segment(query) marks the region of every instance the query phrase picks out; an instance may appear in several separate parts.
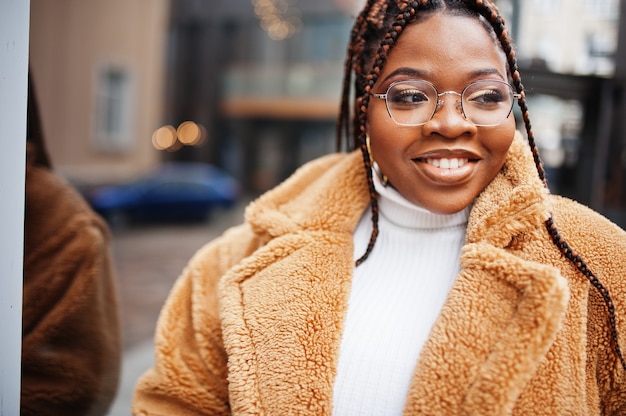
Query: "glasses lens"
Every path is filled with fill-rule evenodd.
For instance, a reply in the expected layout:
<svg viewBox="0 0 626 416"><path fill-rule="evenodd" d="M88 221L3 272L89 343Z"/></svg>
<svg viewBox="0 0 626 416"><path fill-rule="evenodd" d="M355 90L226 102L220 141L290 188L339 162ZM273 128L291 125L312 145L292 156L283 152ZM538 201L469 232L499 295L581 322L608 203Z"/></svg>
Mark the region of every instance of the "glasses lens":
<svg viewBox="0 0 626 416"><path fill-rule="evenodd" d="M437 91L433 85L424 81L403 81L391 85L387 92L387 105L391 118L398 124L412 126L424 124L431 118L435 110L437 101Z"/></svg>
<svg viewBox="0 0 626 416"><path fill-rule="evenodd" d="M462 108L467 119L476 125L481 126L491 126L500 124L511 113L513 102L513 91L509 84L501 81L493 80L481 80L469 84L462 93Z"/></svg>

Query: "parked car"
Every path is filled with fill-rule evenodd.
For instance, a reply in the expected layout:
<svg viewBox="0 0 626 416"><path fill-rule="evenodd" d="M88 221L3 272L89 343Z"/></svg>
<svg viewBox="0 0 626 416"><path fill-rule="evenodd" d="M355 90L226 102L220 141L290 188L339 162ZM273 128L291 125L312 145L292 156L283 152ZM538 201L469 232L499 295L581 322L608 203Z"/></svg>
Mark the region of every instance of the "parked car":
<svg viewBox="0 0 626 416"><path fill-rule="evenodd" d="M124 184L97 188L88 193L87 198L94 210L104 217L113 228L131 223L178 222L203 221L208 219L211 212L216 209L228 209L235 205L239 197L240 189L238 181L226 172L210 164L191 162L170 162L162 165L158 170L138 180Z"/></svg>

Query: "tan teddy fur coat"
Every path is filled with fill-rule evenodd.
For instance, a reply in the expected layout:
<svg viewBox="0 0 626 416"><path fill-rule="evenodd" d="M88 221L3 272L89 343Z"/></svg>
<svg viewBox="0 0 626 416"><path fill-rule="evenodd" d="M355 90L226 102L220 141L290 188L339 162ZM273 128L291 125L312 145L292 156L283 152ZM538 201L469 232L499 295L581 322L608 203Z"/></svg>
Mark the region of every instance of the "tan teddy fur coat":
<svg viewBox="0 0 626 416"><path fill-rule="evenodd" d="M134 415L332 415L332 397L342 329L354 265L352 234L369 201L360 153L327 156L300 169L293 177L252 204L246 210L246 222L198 251L175 285L159 319L156 337L156 364L138 382L133 408ZM616 356L610 336L607 311L597 290L556 250L543 224L552 212L562 234L584 258L610 292L615 303L621 346L626 349L626 233L599 215L571 200L547 195L539 180L527 145L517 137L501 172L476 201L471 212L461 259L461 269L417 362L404 415L517 415L626 415L626 375Z"/></svg>
<svg viewBox="0 0 626 416"><path fill-rule="evenodd" d="M47 168L29 165L26 172L25 207L22 364L21 397L21 416L70 415L105 415L116 393L121 363L121 339L115 276L111 261L109 231L103 220L92 211L84 200L73 188Z"/></svg>

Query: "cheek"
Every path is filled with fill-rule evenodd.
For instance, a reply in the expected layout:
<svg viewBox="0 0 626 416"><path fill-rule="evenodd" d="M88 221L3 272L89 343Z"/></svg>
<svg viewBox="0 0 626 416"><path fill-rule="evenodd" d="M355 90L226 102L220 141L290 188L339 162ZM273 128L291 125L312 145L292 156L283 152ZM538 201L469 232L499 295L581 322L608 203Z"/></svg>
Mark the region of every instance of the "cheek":
<svg viewBox="0 0 626 416"><path fill-rule="evenodd" d="M516 126L513 116L511 114L510 119L508 119L489 135L489 137L485 146L489 148L490 152L498 159L501 159L502 165L514 138Z"/></svg>
<svg viewBox="0 0 626 416"><path fill-rule="evenodd" d="M392 119L387 115L386 108L382 109L374 109L370 107L368 115L367 132L370 138L370 142L371 150L376 160L386 158L384 157L392 153L397 146L393 145L398 141L393 136L396 126Z"/></svg>
<svg viewBox="0 0 626 416"><path fill-rule="evenodd" d="M403 136L398 136L397 134L393 134L393 130L386 128L386 129L378 123L375 128L370 129L370 143L371 155L373 158L384 171L388 171L391 165L396 165L399 157L401 159L403 150L405 146L403 143Z"/></svg>

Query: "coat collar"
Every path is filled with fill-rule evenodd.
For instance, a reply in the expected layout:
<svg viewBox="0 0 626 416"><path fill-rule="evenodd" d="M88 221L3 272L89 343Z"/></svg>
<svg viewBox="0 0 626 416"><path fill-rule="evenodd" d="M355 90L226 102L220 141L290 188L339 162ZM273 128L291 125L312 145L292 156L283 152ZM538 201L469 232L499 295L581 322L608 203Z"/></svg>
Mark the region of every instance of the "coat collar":
<svg viewBox="0 0 626 416"><path fill-rule="evenodd" d="M529 147L522 137L521 133L516 132L503 169L475 201L469 221L467 232L467 242L481 241L502 247L510 243L511 239L528 229L535 229L550 217L550 207L546 196L548 192L538 175Z"/></svg>
<svg viewBox="0 0 626 416"><path fill-rule="evenodd" d="M348 155L334 154L299 169L291 178L262 196L246 208L246 218L257 233L273 237L304 230L332 230L351 233L369 202L369 191L366 184L361 155L358 150ZM550 215L550 208L546 197L547 191L538 176L531 152L521 133L516 132L503 169L486 189L479 195L473 206L467 230L468 242L481 241L503 247L526 229L536 228L539 223L544 223Z"/></svg>
<svg viewBox="0 0 626 416"><path fill-rule="evenodd" d="M274 237L304 230L332 230L338 232L352 233L369 202L369 194L365 178L361 155L358 150L347 155L335 154L327 156L313 163L305 165L296 171L292 177L275 188L266 193L247 207L245 215L247 220L258 234Z"/></svg>

